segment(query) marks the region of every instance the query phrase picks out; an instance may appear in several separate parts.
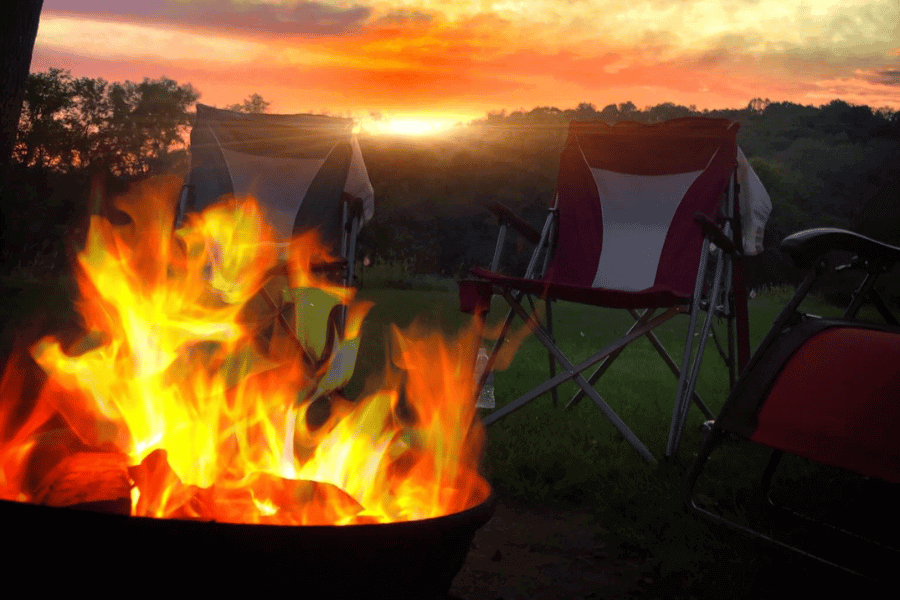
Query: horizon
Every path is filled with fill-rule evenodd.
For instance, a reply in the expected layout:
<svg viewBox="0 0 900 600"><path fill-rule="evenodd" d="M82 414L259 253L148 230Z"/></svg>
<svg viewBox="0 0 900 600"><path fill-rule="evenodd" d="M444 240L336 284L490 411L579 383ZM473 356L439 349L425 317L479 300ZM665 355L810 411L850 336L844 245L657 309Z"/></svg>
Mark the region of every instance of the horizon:
<svg viewBox="0 0 900 600"><path fill-rule="evenodd" d="M492 112L528 111L531 107L553 106L565 110L586 102L598 108L632 101L640 110L667 102L703 110L740 109L756 98L822 107L835 99L879 109L900 110L900 17L893 0L820 0L812 7L802 0L732 0L725 5L711 0L688 0L675 8L658 0L635 0L625 9L612 0L547 0L539 2L435 2L430 0L334 2L329 3L292 0L164 0L152 3L93 0L44 0L31 72L61 67L74 75L117 81L168 78L195 86L204 104L227 106L257 93L270 103L267 112L333 114L352 117L371 133L426 134L487 117Z"/></svg>

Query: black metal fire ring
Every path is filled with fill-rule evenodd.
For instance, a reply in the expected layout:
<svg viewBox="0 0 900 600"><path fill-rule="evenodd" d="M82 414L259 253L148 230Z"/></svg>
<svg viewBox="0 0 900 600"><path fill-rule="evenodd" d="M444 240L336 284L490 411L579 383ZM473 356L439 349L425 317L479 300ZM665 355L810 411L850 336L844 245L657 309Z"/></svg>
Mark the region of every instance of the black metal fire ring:
<svg viewBox="0 0 900 600"><path fill-rule="evenodd" d="M397 523L330 526L253 525L139 517L0 501L0 538L12 556L2 564L8 578L33 578L40 590L72 591L77 590L99 591L107 580L115 589L175 594L180 590L208 593L295 589L294 597L339 599L402 598L421 600L444 598L454 578L464 564L474 533L491 518L497 501L493 492L484 502L469 509L441 517Z"/></svg>

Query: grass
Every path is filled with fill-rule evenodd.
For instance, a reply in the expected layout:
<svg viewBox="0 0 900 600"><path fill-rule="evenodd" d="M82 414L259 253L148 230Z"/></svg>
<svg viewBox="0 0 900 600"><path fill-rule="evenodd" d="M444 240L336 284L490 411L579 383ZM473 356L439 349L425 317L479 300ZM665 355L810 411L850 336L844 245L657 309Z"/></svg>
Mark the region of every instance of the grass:
<svg viewBox="0 0 900 600"><path fill-rule="evenodd" d="M773 567L829 583L836 573L773 547L698 519L682 506L683 478L701 443L703 415L692 406L678 457L653 467L647 465L587 398L568 411L562 408L577 388L572 382L560 386L559 406L555 408L546 394L489 427L485 461L486 473L495 489L524 501L566 507L590 507L618 542L655 556L660 571L655 593L667 597L705 597L709 585L725 585L729 596L761 593ZM664 453L677 381L646 340L639 340L627 348L596 386L601 395L659 459ZM417 315L450 332L461 326L467 318L458 312L455 294L431 291L363 290L359 295L377 302L365 327L359 369L364 370L383 365L383 353L370 341L383 339L389 323L407 324ZM712 455L707 472L722 485L701 487L703 497L738 520L756 515L754 491L768 455L766 450L744 442ZM555 335L573 363L588 357L597 348L620 337L634 321L625 311L601 310L562 302L554 304ZM537 340L530 337L520 348L511 367L494 375L498 406L511 401L547 377L547 354ZM750 300L751 347L756 348L794 291L790 288L772 288ZM728 393L730 380L712 342L708 344L696 391L717 414ZM680 315L655 331L678 363L683 345L688 317ZM822 316L839 316L842 310L812 296L801 309ZM804 478L817 469L804 463L787 461L780 478ZM825 472L841 507L848 485L843 476ZM504 311L496 298L491 318L498 319Z"/></svg>
<svg viewBox="0 0 900 600"><path fill-rule="evenodd" d="M654 556L658 565L657 582L651 594L663 597L706 597L708 593L735 597L763 595L772 568L829 583L834 572L698 519L684 509L681 490L684 475L701 442L702 414L692 407L678 458L647 466L588 399L567 411L562 408L577 388L570 383L560 386L560 406L554 408L547 394L489 427L485 461L486 474L496 490L526 501L561 507L589 507L617 542ZM427 289L397 289L378 287L368 278L356 298L375 302L363 327L357 371L346 390L348 398L358 397L366 386L366 378L384 368L386 338L392 323L404 328L416 319L451 334L467 323L469 317L459 312L454 281L432 280ZM598 391L657 457L663 457L677 381L646 341L641 339L627 348L597 385ZM705 500L741 519L753 511L752 493L767 453L744 442L712 456L708 472L724 485L701 488ZM599 310L562 302L554 304L555 336L574 362L585 358L601 345L619 338L633 322L625 311ZM64 316L68 308L67 282L32 282L8 279L1 282L7 299L1 313L5 323L18 324L37 307ZM494 376L498 405L511 401L547 377L547 354L535 338L526 339L510 367ZM750 300L751 344L755 349L793 292L788 288L763 291ZM728 394L728 376L713 344L708 344L697 390L716 414ZM687 317L679 316L657 330L658 336L679 363ZM813 489L812 496L817 501L824 491L837 495L837 506L843 506L842 476L828 474L829 485ZM802 308L824 316L840 314L840 310L814 297ZM797 478L810 474L810 466L790 463L784 476ZM490 318L494 323L505 314L497 298ZM710 585L726 586L715 593L706 591ZM11 328L6 327L3 336L5 346Z"/></svg>
<svg viewBox="0 0 900 600"><path fill-rule="evenodd" d="M24 331L42 329L46 331L53 331L67 327L72 322L71 293L73 283L69 277L29 277L7 276L0 278L0 294L4 301L0 305L0 359L4 362L16 335Z"/></svg>
<svg viewBox="0 0 900 600"><path fill-rule="evenodd" d="M412 273L409 261L377 261L367 266L358 261L355 273L358 287L365 289L391 289L425 291L439 291L448 292L456 289L455 283L451 280L431 275Z"/></svg>

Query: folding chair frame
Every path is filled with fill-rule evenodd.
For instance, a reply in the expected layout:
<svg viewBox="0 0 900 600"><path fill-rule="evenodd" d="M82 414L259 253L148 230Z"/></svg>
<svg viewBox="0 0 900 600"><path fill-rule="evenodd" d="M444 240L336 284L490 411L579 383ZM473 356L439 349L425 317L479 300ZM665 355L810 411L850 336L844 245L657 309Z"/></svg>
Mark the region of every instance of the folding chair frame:
<svg viewBox="0 0 900 600"><path fill-rule="evenodd" d="M557 346L552 333L551 299L545 298L548 323L542 324L522 306L521 301L526 295L534 307L530 294L494 284L489 295L503 295L510 308L476 390L477 397L494 365L496 357L508 334L512 322L517 315L528 325L549 352L550 378L542 384L485 417L482 422L487 426L517 410L529 402L549 391L556 407L556 386L573 379L580 389L565 408L570 407L586 394L647 463L656 464L654 456L605 401L593 386L629 343L646 336L679 381L666 451L667 458L677 453L691 400L696 403L708 420L714 416L694 390L714 315L723 316L728 320L728 350L723 352L718 337L714 339L729 370L731 383L735 378L736 355L734 339L735 297L732 281L736 279L733 264L740 259L741 230L737 198L739 193L736 170L732 174L723 204L724 227L720 227L703 214L694 218L704 232L703 246L693 296L688 304L671 307L653 319L656 309L647 309L642 313L629 309L635 323L624 337L574 366ZM546 271L554 245L555 223L558 213L555 203L550 209L540 235L501 205L494 203L490 207L500 217L501 225L491 267L495 273L498 269L508 225L531 241L538 240L525 275L526 279L534 278L539 262L542 274ZM677 315L688 312L690 321L680 369L651 330ZM475 310L482 328L490 300L483 299ZM700 310L707 310L694 353L694 337ZM710 252L714 255L712 286L707 286L707 265ZM586 380L581 373L598 363L602 363ZM745 321L740 327L739 336L748 335ZM744 353L737 353L739 366L746 360ZM556 362L564 370L556 375ZM738 350L749 343L742 340Z"/></svg>
<svg viewBox="0 0 900 600"><path fill-rule="evenodd" d="M853 294L840 323L857 326L865 325L857 320L860 309L867 303L872 305L889 326L896 328L900 325L875 287L878 277L900 261L900 249L847 231L826 228L799 232L782 241L782 249L789 253L798 266L809 269L808 274L797 288L793 297L781 312L742 373L742 380L764 359L766 353L787 329L809 319L816 319L824 325L836 320L822 320L800 312L799 307L814 285L825 273L853 269L865 271L865 277ZM706 508L698 499L695 489L712 453L730 439L745 441L741 435L722 423L722 418L712 422L698 454L685 477L683 495L686 506L698 515L828 565L858 576L869 576L828 559L823 556L744 525ZM779 515L799 518L806 522L813 522L808 516L776 503L771 496L772 481L784 454L783 450L773 449L760 478L761 495L770 509L775 509ZM815 522L820 526L849 539L871 544L894 553L900 559L900 548L885 545L828 523ZM848 264L832 265L825 255L834 250L858 253ZM740 386L731 393L742 393Z"/></svg>

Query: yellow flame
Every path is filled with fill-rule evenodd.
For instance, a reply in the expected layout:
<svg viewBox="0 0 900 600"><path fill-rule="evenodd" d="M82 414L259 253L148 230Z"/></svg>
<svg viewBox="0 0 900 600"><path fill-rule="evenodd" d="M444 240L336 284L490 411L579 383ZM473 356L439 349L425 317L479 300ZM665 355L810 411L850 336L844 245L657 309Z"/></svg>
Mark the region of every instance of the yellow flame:
<svg viewBox="0 0 900 600"><path fill-rule="evenodd" d="M49 377L28 426L0 445L0 496L21 498L35 433L56 414L87 448L128 454L133 515L300 524L379 522L425 518L462 510L486 499L490 489L477 471L484 436L474 412L472 367L476 345L472 335L449 341L417 331L394 331L393 365L379 390L355 404L338 395L353 373L364 317L372 304L353 301L354 290L334 284L315 266L333 261L313 231L289 240L278 239L255 200L230 198L189 219L173 233L169 183L156 181L117 200L117 208L130 216L131 224L118 226L94 216L84 250L78 254L79 308L87 333L72 347L53 336L39 340L30 352ZM325 403L329 413L323 424L309 426L308 412L314 403ZM0 392L21 393L7 371ZM342 335L337 319L347 313Z"/></svg>

